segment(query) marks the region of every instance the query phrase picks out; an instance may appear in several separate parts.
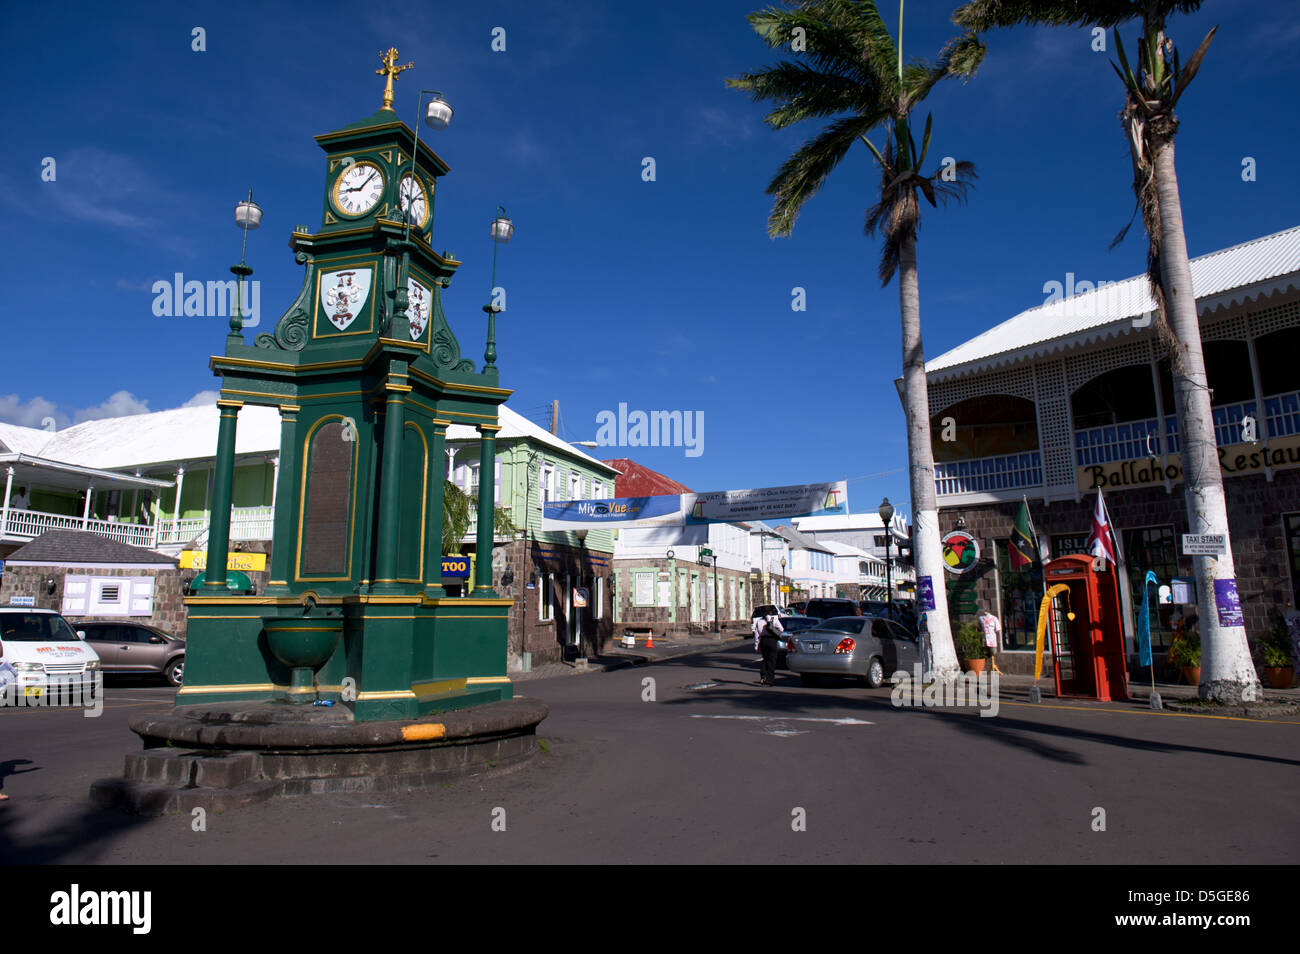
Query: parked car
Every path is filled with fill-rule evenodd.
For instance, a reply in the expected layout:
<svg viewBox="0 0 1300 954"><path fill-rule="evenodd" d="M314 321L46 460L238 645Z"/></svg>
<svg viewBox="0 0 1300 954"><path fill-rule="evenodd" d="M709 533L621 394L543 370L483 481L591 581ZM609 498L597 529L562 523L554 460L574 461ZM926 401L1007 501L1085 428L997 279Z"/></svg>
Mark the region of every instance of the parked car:
<svg viewBox="0 0 1300 954"><path fill-rule="evenodd" d="M889 603L885 601L867 600L859 600L859 607L862 615L867 616L875 616L885 618L889 618L890 614L889 609Z"/></svg>
<svg viewBox="0 0 1300 954"><path fill-rule="evenodd" d="M799 673L804 686L817 686L823 676L855 676L872 688L880 688L887 676L899 670L909 671L921 661L918 640L902 626L893 621L877 617L848 616L823 620L819 626L799 633L788 641L786 669Z"/></svg>
<svg viewBox="0 0 1300 954"><path fill-rule="evenodd" d="M154 627L130 622L93 622L82 623L86 641L96 649L105 673L131 673L161 675L173 686L182 686L186 641Z"/></svg>
<svg viewBox="0 0 1300 954"><path fill-rule="evenodd" d="M18 683L15 692L31 698L41 698L46 692L67 686L83 692L93 691L95 673L100 667L100 661L95 649L84 641L82 633L76 632L60 614L53 610L24 607L2 606L0 610L0 664L12 669L12 678Z"/></svg>
<svg viewBox="0 0 1300 954"><path fill-rule="evenodd" d="M808 601L803 615L823 620L847 616L858 616L862 614L856 600L837 598L815 598Z"/></svg>
<svg viewBox="0 0 1300 954"><path fill-rule="evenodd" d="M762 604L754 607L751 615L751 619L755 619L761 616L776 615L783 618L789 615L793 615L788 607L779 607L773 604Z"/></svg>
<svg viewBox="0 0 1300 954"><path fill-rule="evenodd" d="M816 618L804 616L782 616L779 620L783 628L783 632L778 638L778 647L777 664L778 668L787 668L788 640L793 634L812 629L819 625L822 621Z"/></svg>

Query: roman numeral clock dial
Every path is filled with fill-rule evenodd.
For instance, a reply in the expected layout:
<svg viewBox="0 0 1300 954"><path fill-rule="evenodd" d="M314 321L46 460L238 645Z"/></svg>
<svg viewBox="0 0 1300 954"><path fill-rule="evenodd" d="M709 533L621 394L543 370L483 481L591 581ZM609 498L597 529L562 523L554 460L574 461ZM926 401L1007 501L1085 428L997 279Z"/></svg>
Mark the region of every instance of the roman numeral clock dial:
<svg viewBox="0 0 1300 954"><path fill-rule="evenodd" d="M351 216L361 216L375 208L383 194L385 180L382 170L375 164L363 161L352 164L337 178L333 191L333 202L336 208L341 214Z"/></svg>
<svg viewBox="0 0 1300 954"><path fill-rule="evenodd" d="M422 183L408 172L401 180L399 186L399 206L404 216L409 216L412 227L421 230L427 228L429 217L429 210L426 193Z"/></svg>

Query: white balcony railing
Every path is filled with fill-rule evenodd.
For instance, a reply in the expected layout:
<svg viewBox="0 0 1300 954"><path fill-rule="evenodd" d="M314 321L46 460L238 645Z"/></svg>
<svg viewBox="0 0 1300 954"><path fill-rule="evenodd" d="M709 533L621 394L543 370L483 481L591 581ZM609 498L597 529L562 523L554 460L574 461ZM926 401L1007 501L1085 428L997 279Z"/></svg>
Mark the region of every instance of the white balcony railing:
<svg viewBox="0 0 1300 954"><path fill-rule="evenodd" d="M1041 486L1042 482L1042 465L1040 452L1036 450L1014 454L989 457L963 461L936 462L934 467L936 488L936 494L940 496L971 493L984 493Z"/></svg>
<svg viewBox="0 0 1300 954"><path fill-rule="evenodd" d="M183 544L206 533L210 517L188 518L177 521L163 520L157 528L157 539L153 525L120 522L92 518L84 521L81 517L30 510L10 510L0 529L0 540L30 541L51 530L73 530L90 532L120 542L142 547L148 547ZM232 508L230 541L271 540L274 516L272 507Z"/></svg>
<svg viewBox="0 0 1300 954"><path fill-rule="evenodd" d="M1165 416L1163 423L1153 418L1091 428L1075 432L1076 464L1080 467L1180 452L1180 438L1178 422L1176 416ZM1224 446L1247 442L1242 420L1248 416L1256 419L1256 437L1270 439L1300 433L1300 390L1264 398L1265 417L1261 423L1256 412L1257 406L1254 400L1213 406L1211 410L1217 445Z"/></svg>
<svg viewBox="0 0 1300 954"><path fill-rule="evenodd" d="M125 523L96 519L84 520L80 517L29 510L10 510L0 530L0 538L30 541L51 530L83 530L120 542L138 546L151 546L153 541L153 527L148 525Z"/></svg>

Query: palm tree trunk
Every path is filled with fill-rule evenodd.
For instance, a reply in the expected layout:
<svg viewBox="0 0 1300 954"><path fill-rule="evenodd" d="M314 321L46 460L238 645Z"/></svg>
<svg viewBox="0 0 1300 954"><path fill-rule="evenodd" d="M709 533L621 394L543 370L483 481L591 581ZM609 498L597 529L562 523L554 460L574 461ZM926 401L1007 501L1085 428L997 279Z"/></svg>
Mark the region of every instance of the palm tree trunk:
<svg viewBox="0 0 1300 954"><path fill-rule="evenodd" d="M1194 557L1202 651L1202 673L1198 696L1224 702L1251 701L1260 698L1260 686L1250 654L1244 626L1226 626L1220 623L1214 581L1236 579L1224 492L1203 357L1203 349L1183 225L1172 138L1155 146L1153 159L1160 218L1160 274L1170 325L1179 343L1180 355L1174 356L1173 368L1181 437L1181 454L1190 533L1223 533L1229 544L1221 557Z"/></svg>
<svg viewBox="0 0 1300 954"><path fill-rule="evenodd" d="M918 578L930 577L936 607L925 615L933 653L933 668L936 673L955 675L959 670L950 625L937 514L928 394L921 334L915 233L903 239L899 261L899 288L902 336L904 400L907 428L912 518L913 558Z"/></svg>

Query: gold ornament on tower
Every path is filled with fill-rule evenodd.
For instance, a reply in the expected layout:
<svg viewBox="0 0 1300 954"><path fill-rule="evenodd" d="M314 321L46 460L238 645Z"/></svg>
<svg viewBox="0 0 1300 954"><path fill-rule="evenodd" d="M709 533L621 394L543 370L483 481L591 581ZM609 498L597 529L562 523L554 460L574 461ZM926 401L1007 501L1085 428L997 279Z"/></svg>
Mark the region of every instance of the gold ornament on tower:
<svg viewBox="0 0 1300 954"><path fill-rule="evenodd" d="M413 62L409 62L403 66L397 66L398 50L394 47L390 47L385 54L381 54L381 61L385 68L376 71L376 75L383 75L387 76L383 97L383 104L382 109L391 110L394 97L394 80L400 73L413 67Z"/></svg>

